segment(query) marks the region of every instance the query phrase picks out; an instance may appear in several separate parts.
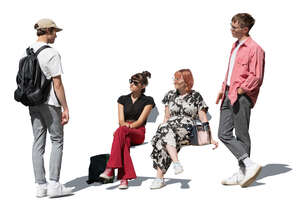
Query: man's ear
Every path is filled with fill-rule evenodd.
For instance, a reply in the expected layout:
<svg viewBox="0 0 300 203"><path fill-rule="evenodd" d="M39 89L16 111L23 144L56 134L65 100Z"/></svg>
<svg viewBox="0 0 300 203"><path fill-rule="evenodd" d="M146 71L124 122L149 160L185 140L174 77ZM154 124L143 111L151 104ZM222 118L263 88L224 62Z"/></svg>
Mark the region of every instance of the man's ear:
<svg viewBox="0 0 300 203"><path fill-rule="evenodd" d="M241 28L243 29L243 33L244 31L247 35L249 32L249 28L247 27Z"/></svg>

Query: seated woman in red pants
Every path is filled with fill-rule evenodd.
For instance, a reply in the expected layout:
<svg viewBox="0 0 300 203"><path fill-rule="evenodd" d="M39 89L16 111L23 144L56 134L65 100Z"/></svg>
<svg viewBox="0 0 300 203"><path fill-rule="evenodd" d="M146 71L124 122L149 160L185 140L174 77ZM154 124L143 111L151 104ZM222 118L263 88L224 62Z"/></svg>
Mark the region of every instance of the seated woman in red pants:
<svg viewBox="0 0 300 203"><path fill-rule="evenodd" d="M148 76L150 79L151 75L148 71L144 71L144 72L133 75L129 81L131 93L130 94L119 97L118 102L118 108L119 128L115 131L112 145L110 157L105 170L100 176L100 178L109 179L113 179L114 169L117 168L118 170L118 179L121 180L120 183L119 189L128 189L128 180L136 178L136 174L134 168L130 155L130 145L138 145L143 143L145 138L145 126L147 118L155 104L153 98L149 96L145 96L143 93L145 92L145 88L148 84Z"/></svg>

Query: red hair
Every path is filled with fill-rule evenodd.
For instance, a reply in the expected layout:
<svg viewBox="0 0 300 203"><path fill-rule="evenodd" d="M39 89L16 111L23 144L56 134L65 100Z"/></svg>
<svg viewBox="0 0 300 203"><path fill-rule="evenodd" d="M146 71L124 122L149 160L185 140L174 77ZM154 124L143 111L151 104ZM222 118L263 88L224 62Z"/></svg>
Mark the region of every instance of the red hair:
<svg viewBox="0 0 300 203"><path fill-rule="evenodd" d="M190 92L193 86L194 82L193 76L191 70L189 69L183 69L176 71L174 75L176 77L182 76L185 83L187 84L187 89L186 87L187 92Z"/></svg>

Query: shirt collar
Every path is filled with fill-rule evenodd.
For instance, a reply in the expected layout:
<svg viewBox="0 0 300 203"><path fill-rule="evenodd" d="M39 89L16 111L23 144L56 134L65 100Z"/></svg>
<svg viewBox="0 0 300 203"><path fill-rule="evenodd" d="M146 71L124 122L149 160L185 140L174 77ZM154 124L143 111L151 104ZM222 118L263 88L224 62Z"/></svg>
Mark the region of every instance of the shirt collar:
<svg viewBox="0 0 300 203"><path fill-rule="evenodd" d="M243 42L244 43L240 46L249 46L250 42L251 44L252 38L250 36ZM238 40L234 43L233 47L234 49L237 45L238 47L239 41Z"/></svg>
<svg viewBox="0 0 300 203"><path fill-rule="evenodd" d="M140 94L142 95L136 100L142 99L141 98L145 97L144 93ZM131 94L130 92L127 96L131 99L132 92Z"/></svg>

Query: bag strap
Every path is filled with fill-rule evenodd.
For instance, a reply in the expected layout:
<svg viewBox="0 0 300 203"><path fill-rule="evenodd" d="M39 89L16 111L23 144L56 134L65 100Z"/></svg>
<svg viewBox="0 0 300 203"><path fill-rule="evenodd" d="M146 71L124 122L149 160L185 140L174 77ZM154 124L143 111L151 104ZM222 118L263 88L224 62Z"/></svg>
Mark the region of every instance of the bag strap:
<svg viewBox="0 0 300 203"><path fill-rule="evenodd" d="M48 45L44 45L38 49L35 53L35 54L37 57L39 53L43 50L47 48L52 48Z"/></svg>

